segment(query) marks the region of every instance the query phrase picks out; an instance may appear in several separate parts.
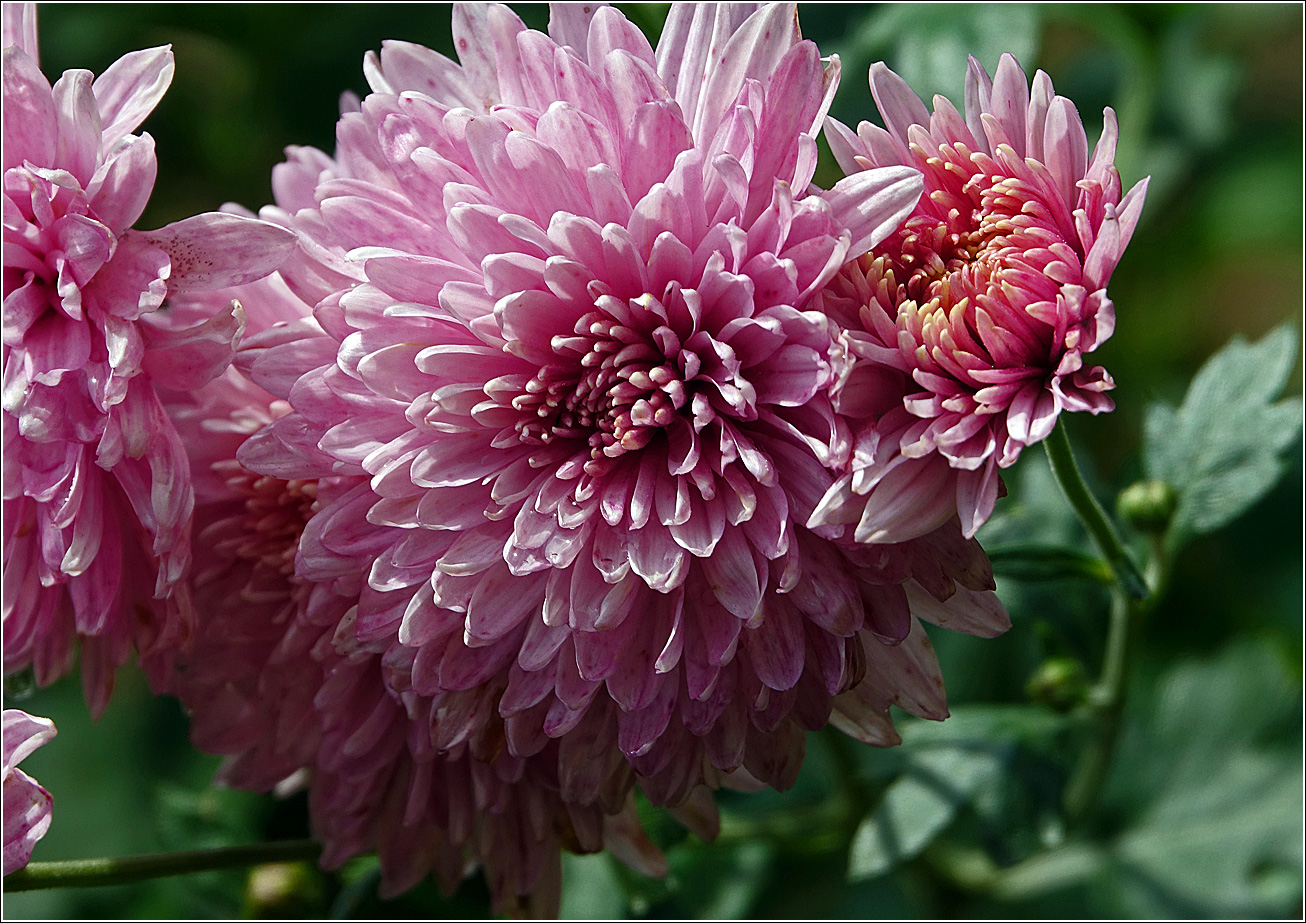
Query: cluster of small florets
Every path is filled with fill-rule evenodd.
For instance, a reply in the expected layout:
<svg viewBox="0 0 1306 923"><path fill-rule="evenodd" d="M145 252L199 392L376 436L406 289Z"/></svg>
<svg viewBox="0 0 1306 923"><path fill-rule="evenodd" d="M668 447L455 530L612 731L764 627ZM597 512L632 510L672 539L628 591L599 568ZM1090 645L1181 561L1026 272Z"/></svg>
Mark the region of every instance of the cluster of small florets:
<svg viewBox="0 0 1306 923"><path fill-rule="evenodd" d="M972 61L964 116L940 99L933 114L886 68L870 75L887 130L864 123L856 134L826 117L840 69L800 35L792 4L674 5L656 49L614 8L558 4L543 35L497 4L454 9L456 63L422 46L390 41L363 62L372 93L344 103L334 155L297 147L273 173L275 202L259 215L204 215L148 235L129 230L153 182L153 144L123 142L164 90L164 48L111 72L156 73L154 83L61 79L111 131L65 145L71 125L18 40L30 22L5 32L6 193L26 217L14 240L32 259L5 268L5 444L23 476L6 480L6 572L21 588L4 610L6 669L35 666L43 683L66 667L76 633L97 706L133 644L191 712L196 745L228 756L226 782L263 791L304 783L327 865L376 849L391 893L432 874L451 890L471 865L483 866L500 908L556 909L560 850L610 850L649 874L665 867L632 813L636 788L706 837L714 834L713 789L793 784L808 732L830 723L868 744L896 743L889 707L943 719L942 677L920 620L988 637L1009 625L975 531L994 509L1000 469L1049 431L1060 410L1109 410L1109 375L1081 361L1112 332L1105 284L1137 221L1143 188L1123 196L1113 164L1114 118L1090 162L1079 116L1039 73L1032 93L1008 56L993 81ZM60 222L101 229L102 256L74 266ZM812 185L822 127L847 177L825 191ZM13 100L48 113L49 124L10 139ZM143 590L138 571L150 571L147 620L114 616ZM109 296L95 287L124 261L123 276Z"/></svg>

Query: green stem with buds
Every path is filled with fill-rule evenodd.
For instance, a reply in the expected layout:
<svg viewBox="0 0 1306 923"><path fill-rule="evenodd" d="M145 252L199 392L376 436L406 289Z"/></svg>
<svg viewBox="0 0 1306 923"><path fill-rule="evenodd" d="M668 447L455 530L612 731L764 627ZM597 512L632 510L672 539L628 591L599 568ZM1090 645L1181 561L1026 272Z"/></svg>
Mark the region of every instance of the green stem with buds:
<svg viewBox="0 0 1306 923"><path fill-rule="evenodd" d="M1108 636L1101 674L1088 703L1097 723L1096 735L1083 753L1063 797L1067 822L1072 826L1081 821L1093 805L1109 771L1123 715L1132 643L1137 627L1156 602L1165 576L1165 558L1163 544L1153 541L1146 579L1141 573L1100 504L1089 491L1076 464L1064 427L1059 424L1044 444L1054 474L1076 512L1115 575Z"/></svg>
<svg viewBox="0 0 1306 923"><path fill-rule="evenodd" d="M315 861L321 853L321 845L311 840L294 840L132 857L35 862L5 877L2 885L5 893L55 888L115 885L168 876L257 865L272 862Z"/></svg>
<svg viewBox="0 0 1306 923"><path fill-rule="evenodd" d="M1147 584L1103 509L1086 485L1076 463L1063 425L1058 425L1044 443L1053 472L1064 493L1124 589L1134 599L1146 599L1150 593Z"/></svg>

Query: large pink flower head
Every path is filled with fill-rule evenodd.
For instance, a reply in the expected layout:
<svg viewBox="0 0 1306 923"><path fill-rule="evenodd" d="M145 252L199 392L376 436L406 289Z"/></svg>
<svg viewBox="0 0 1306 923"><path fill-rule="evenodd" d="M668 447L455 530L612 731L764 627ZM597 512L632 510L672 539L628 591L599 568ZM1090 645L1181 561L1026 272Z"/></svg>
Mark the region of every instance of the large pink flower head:
<svg viewBox="0 0 1306 923"><path fill-rule="evenodd" d="M66 72L52 87L37 68L33 6L4 4L4 255L3 376L4 508L4 669L34 668L39 683L49 682L70 668L74 638L82 639L83 681L94 712L104 708L114 672L136 645L148 665L152 651L173 646L184 631L184 599L163 605L188 563L192 494L184 451L155 393L155 387L190 389L210 379L229 363L242 320L232 307L182 328L160 310L170 295L246 282L274 270L294 242L289 232L251 219L215 213L191 217L150 233L130 230L148 201L157 170L153 139L132 133L163 96L173 73L172 54L166 46L127 54L98 78L83 69Z"/></svg>
<svg viewBox="0 0 1306 923"><path fill-rule="evenodd" d="M27 865L35 845L47 832L51 822L53 799L50 793L33 778L17 768L18 763L56 736L55 724L48 719L31 716L18 709L4 709L3 714L3 874L7 875Z"/></svg>
<svg viewBox="0 0 1306 923"><path fill-rule="evenodd" d="M1090 158L1084 127L1072 102L1054 94L1049 76L1038 71L1031 89L1015 59L1004 54L993 80L972 57L966 83L964 117L943 97L935 97L932 114L899 77L880 63L870 69L871 88L887 129L863 121L856 134L831 118L827 124L832 151L848 174L906 163L923 172L926 192L900 229L844 269L820 297L822 308L844 328L848 358L834 390L839 411L864 421L850 469L825 497L811 525L855 524L858 541L893 542L923 534L959 512L968 537L991 515L999 488L998 470L1013 464L1023 448L1049 436L1061 410L1097 413L1112 409L1110 375L1084 360L1112 334L1115 313L1105 287L1136 226L1144 200L1146 179L1125 194L1113 163L1117 134L1115 115L1107 108L1102 137Z"/></svg>
<svg viewBox="0 0 1306 923"><path fill-rule="evenodd" d="M400 893L432 873L449 894L473 867L483 867L497 909L557 915L561 850L595 851L605 846L644 873L664 873L665 861L640 828L630 793L629 770L606 773L589 797L563 799L557 750L519 759L504 749L502 720L469 725L458 716L489 701L485 690L423 697L412 691L408 664L396 662L388 639L367 646L356 642L352 630L366 566L345 567L332 581L312 582L295 574L294 561L305 526L320 510L355 488L367 490L366 477L295 479L253 473L234 458L247 436L282 416L289 407L230 367L222 377L194 392L164 395L168 411L191 454L196 542L206 550L187 576L196 616L195 636L175 657L169 687L190 713L192 739L200 749L227 756L219 775L226 785L262 791L307 786L314 835L324 844L323 864L331 868L366 852L379 853L383 894ZM174 299L173 315L204 315L218 302L236 299L245 307L250 335L309 317L312 309L289 291L278 273L266 279L222 292ZM337 165L296 150L295 159L277 172L282 204L292 204L295 175L306 179ZM271 206L263 215L276 220L290 220L283 209Z"/></svg>
<svg viewBox="0 0 1306 923"><path fill-rule="evenodd" d="M867 738L889 740L888 702L907 699L939 717L942 708L928 644L910 612L917 594L922 615L993 633L1005 623L980 551L948 526L910 546L867 553L804 526L850 442L829 398L831 330L808 301L848 258L879 243L914 205L920 179L903 165L856 174L823 195L807 194L817 154L813 134L828 108L838 70L797 34L793 7L674 6L656 51L615 9L558 5L547 36L527 29L505 6L455 8L454 36L462 66L419 46L390 42L365 65L373 93L339 123L337 165L323 169L311 195L294 183L301 254L282 271L291 287L316 303L315 322L254 337L244 358L254 380L289 402L293 411L245 443L238 458L249 468L282 477L365 477L368 483L321 507L299 547L298 574L327 581L366 567L353 634L360 645L393 644L388 658L408 671L415 695L449 700L431 730L442 748L502 722L512 758L556 753L565 801L588 804L612 774L633 772L654 800L675 804L740 767L769 784L788 785L800 765L804 733L838 714ZM833 699L861 683L867 695Z"/></svg>

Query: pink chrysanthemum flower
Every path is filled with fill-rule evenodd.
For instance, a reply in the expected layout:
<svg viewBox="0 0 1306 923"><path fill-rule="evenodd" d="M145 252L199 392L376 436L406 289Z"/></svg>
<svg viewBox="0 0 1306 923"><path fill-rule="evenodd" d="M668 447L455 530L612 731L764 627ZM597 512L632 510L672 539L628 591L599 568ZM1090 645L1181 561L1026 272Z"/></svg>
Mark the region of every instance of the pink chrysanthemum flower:
<svg viewBox="0 0 1306 923"><path fill-rule="evenodd" d="M409 687L409 670L386 654L393 638L365 647L354 640L352 627L366 566L347 567L331 582L312 583L293 572L300 536L315 512L355 486L367 487L365 478L286 479L251 472L234 459L241 441L285 412L287 406L231 368L223 378L166 404L180 435L192 451L196 540L205 550L188 577L197 615L194 639L176 659L169 691L179 697L191 715L192 737L198 748L227 756L219 776L226 785L263 791L307 785L314 835L323 842L326 868L375 850L381 861L383 895L400 893L431 873L450 894L473 866L483 867L497 910L552 916L558 911L561 849L591 852L606 847L645 874L664 874L665 860L642 832L631 801L629 770L609 773L591 798L563 800L556 751L519 759L504 750L502 721L477 723L471 736L457 715L480 704L473 694L416 695ZM307 319L312 311L274 276L218 295L218 300L238 299L246 308L249 334L258 334L277 322ZM301 151L276 174L282 204L291 205L294 176L312 179L326 162ZM713 833L711 806L699 800L684 816L706 835ZM212 310L207 296L176 299L174 313L202 315ZM284 209L268 208L264 217L292 221ZM478 697L494 714L487 693Z"/></svg>
<svg viewBox="0 0 1306 923"><path fill-rule="evenodd" d="M16 709L4 709L3 715L2 741L3 745L3 874L7 875L27 865L35 844L47 833L52 817L52 796L45 788L17 767L21 761L56 735L55 725L49 719L34 717Z"/></svg>
<svg viewBox="0 0 1306 923"><path fill-rule="evenodd" d="M261 791L308 785L313 834L324 844L322 866L334 869L352 857L375 851L381 860L383 897L401 893L431 874L451 894L472 868L483 868L496 910L551 917L558 912L561 849L590 852L606 847L644 874L665 874L665 860L643 833L630 797L629 772L608 774L600 791L585 802L563 799L556 751L519 759L504 749L502 721L476 725L476 736L450 734L444 727L458 728L459 710L489 704L487 695L417 695L407 688L408 670L383 654L389 645L359 646L351 637L362 570L329 583L311 583L293 574L293 560L304 525L351 479L287 480L252 473L229 457L212 463L209 484L197 469L197 539L208 550L193 579L198 625L194 641L177 660L172 689L191 713L193 740L203 750L228 755L219 777L227 785ZM230 370L222 386L200 392L201 406L178 419L185 436L246 435L260 416L270 417L266 395ZM217 479L225 492L209 491Z"/></svg>
<svg viewBox="0 0 1306 923"><path fill-rule="evenodd" d="M130 231L149 198L157 170L153 139L133 132L165 92L173 72L172 54L166 46L127 54L96 79L87 70L68 71L51 87L37 66L32 5L4 4L4 280L3 351L4 537L4 663L6 671L34 667L38 683L48 683L70 668L74 638L81 638L84 686L93 712L102 710L110 693L114 671L137 646L148 669L153 651L175 647L185 630L184 599L164 603L187 565L192 497L184 451L156 396L155 388L193 389L229 364L242 321L230 308L183 328L167 318L164 299L180 291L211 289L249 281L274 270L293 244L292 234L263 222L217 213L199 215L151 232Z"/></svg>
<svg viewBox="0 0 1306 923"><path fill-rule="evenodd" d="M456 8L453 31L462 66L419 46L390 42L364 66L374 92L339 123L337 165L322 159L316 189L293 185L301 253L282 269L289 285L315 307L316 322L253 337L244 360L254 379L294 409L245 444L238 457L247 468L284 478L367 477L314 515L300 543L297 573L322 582L366 568L353 634L360 645L395 644L386 656L409 671L413 693L452 702L438 722L439 748L501 723L514 759L556 752L564 801L584 804L628 766L654 801L676 804L739 768L777 787L792 782L802 758L804 733L831 718L868 741L891 742L890 701L939 718L945 713L933 653L912 614L986 634L1006 627L982 553L950 524L908 546L864 551L803 526L849 448L848 430L831 406L828 320L807 303L850 254L867 251L893 230L917 198L917 173L902 166L856 174L823 195L806 194L816 159L814 138L838 76L797 33L793 7L674 6L657 50L613 8L555 6L549 36L527 30L505 6Z"/></svg>
<svg viewBox="0 0 1306 923"><path fill-rule="evenodd" d="M1114 310L1105 287L1139 220L1147 180L1124 194L1113 161L1118 129L1113 111L1105 110L1105 130L1091 157L1081 119L1070 100L1054 95L1049 76L1038 71L1031 90L1014 58L1004 54L993 81L972 57L967 77L964 118L945 98L935 97L933 115L899 77L879 63L870 68L870 87L888 130L863 122L856 134L831 118L826 135L841 166L850 174L904 163L923 171L926 191L902 227L839 274L820 297L822 309L846 329L847 361L834 388L839 411L864 421L850 468L826 495L809 525L854 524L857 541L895 542L921 535L959 513L968 537L991 515L999 489L999 469L1012 465L1023 448L1049 436L1061 410L1097 413L1112 409L1110 374L1084 362L1114 331Z"/></svg>

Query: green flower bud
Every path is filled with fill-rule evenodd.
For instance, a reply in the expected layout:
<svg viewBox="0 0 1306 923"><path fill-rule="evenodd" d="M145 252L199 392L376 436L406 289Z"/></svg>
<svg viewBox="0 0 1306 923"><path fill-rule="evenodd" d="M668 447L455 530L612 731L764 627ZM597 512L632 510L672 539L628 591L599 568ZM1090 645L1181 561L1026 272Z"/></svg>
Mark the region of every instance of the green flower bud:
<svg viewBox="0 0 1306 923"><path fill-rule="evenodd" d="M1159 535L1166 531L1178 505L1178 493L1170 484L1158 480L1137 481L1120 493L1117 499L1117 514L1141 532Z"/></svg>
<svg viewBox="0 0 1306 923"><path fill-rule="evenodd" d="M1043 662L1035 671L1026 684L1026 693L1033 700L1058 712L1066 712L1084 703L1087 699L1089 684L1081 664L1076 659L1065 657L1054 657Z"/></svg>
<svg viewBox="0 0 1306 923"><path fill-rule="evenodd" d="M253 867L249 874L245 897L245 917L257 919L282 919L312 916L322 899L322 887L319 873L308 864L301 862L273 862Z"/></svg>

